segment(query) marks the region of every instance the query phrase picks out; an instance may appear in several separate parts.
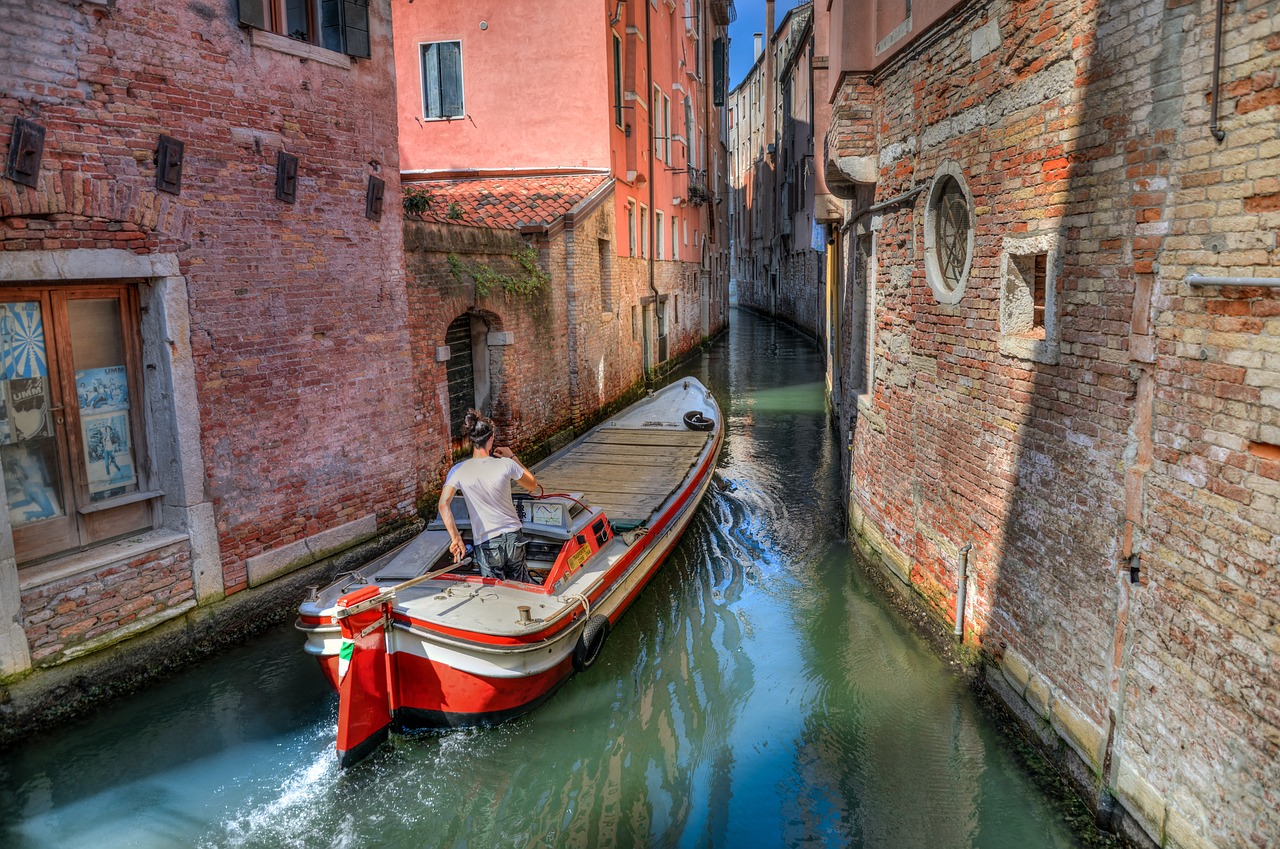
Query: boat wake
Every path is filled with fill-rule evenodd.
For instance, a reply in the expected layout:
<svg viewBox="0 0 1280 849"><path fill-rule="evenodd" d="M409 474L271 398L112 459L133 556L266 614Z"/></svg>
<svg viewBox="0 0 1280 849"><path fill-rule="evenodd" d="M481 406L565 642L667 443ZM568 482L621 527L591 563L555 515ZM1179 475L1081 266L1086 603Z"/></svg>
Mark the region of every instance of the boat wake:
<svg viewBox="0 0 1280 849"><path fill-rule="evenodd" d="M268 846L281 847L327 846L331 849L342 849L356 845L354 819L348 814L335 823L328 814L334 809L334 789L342 775L331 747L333 718L312 728L282 760L295 755L297 767L281 778L278 773L272 773L278 783L271 784L265 780L260 794L250 790L237 812L231 814L218 825L220 833L197 844L203 849ZM317 826L323 822L324 834L317 834Z"/></svg>

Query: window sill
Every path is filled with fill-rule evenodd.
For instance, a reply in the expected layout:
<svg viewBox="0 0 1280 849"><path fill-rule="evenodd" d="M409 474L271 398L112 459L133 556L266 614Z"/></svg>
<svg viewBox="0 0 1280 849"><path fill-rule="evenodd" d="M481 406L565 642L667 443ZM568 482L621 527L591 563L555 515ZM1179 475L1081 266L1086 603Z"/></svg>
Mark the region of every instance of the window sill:
<svg viewBox="0 0 1280 849"><path fill-rule="evenodd" d="M1058 344L1030 334L1023 335L1002 335L999 340L999 350L1001 354L1012 357L1048 365L1056 365L1059 361L1060 353Z"/></svg>
<svg viewBox="0 0 1280 849"><path fill-rule="evenodd" d="M306 60L310 60L340 68L351 69L353 62L348 56L328 49L266 31L249 28L251 45L294 56Z"/></svg>
<svg viewBox="0 0 1280 849"><path fill-rule="evenodd" d="M187 542L189 538L187 534L166 530L157 530L135 535L81 552L76 552L32 566L18 568L19 589L23 592L84 573L102 569L112 564L131 560L172 545Z"/></svg>
<svg viewBox="0 0 1280 849"><path fill-rule="evenodd" d="M92 502L82 507L78 508L78 512L83 515L103 511L154 498L161 497L166 493L156 490L128 494L97 502Z"/></svg>

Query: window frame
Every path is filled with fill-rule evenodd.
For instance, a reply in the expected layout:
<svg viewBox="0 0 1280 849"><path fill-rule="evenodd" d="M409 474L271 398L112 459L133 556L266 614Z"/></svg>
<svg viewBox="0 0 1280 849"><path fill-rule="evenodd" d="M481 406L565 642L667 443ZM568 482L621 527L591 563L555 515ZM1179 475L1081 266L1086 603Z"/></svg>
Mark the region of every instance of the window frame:
<svg viewBox="0 0 1280 849"><path fill-rule="evenodd" d="M964 295L974 258L976 226L974 199L960 168L955 162L945 162L938 168L927 196L924 219L924 262L927 282L940 304L957 305ZM943 207L952 196L949 190L954 183L965 208L966 218L964 257L954 281L949 275L939 255L947 246L940 243L940 231L948 218Z"/></svg>
<svg viewBox="0 0 1280 849"><path fill-rule="evenodd" d="M420 91L422 99L421 109L424 122L446 122L466 118L465 80L462 38L418 42ZM438 94L441 114L433 117L429 111L428 81L427 77L428 63L428 50L447 44L456 45L457 68L456 72L458 94L457 98L458 112L445 114L446 105L444 83L443 65L439 57L443 55L441 51L436 50L436 75L439 81L440 89Z"/></svg>
<svg viewBox="0 0 1280 849"><path fill-rule="evenodd" d="M304 0L308 32L308 38L298 38L287 33L287 0L238 0L238 15L241 25L286 39L336 53L361 58L371 58L371 46L368 0ZM324 6L330 3L338 14L338 30L342 43L336 48L325 43Z"/></svg>
<svg viewBox="0 0 1280 849"><path fill-rule="evenodd" d="M2 288L4 303L40 302L46 355L47 397L51 403L53 438L57 461L63 515L10 528L20 571L66 554L98 547L121 537L147 532L160 526L157 501L163 494L152 485L152 471L147 439L146 418L148 410L143 377L142 313L137 281L70 281L53 285L31 284ZM90 486L84 428L86 414L79 402L68 305L75 300L116 300L128 398L128 436L135 473L132 492L95 500Z"/></svg>
<svg viewBox="0 0 1280 849"><path fill-rule="evenodd" d="M623 75L624 71L623 60L623 47L622 40L617 33L612 32L613 40L614 84L613 88L614 96L614 110L615 126L621 130L624 126L624 110L623 103L624 97L623 88L624 84Z"/></svg>

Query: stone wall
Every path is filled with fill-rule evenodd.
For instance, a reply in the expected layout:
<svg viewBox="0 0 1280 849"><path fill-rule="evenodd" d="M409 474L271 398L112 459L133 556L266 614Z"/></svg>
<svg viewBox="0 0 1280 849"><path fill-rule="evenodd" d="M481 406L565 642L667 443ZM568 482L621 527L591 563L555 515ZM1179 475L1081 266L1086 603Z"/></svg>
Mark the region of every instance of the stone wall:
<svg viewBox="0 0 1280 849"><path fill-rule="evenodd" d="M828 145L874 132L878 140L877 202L923 189L868 219L874 242L871 281L872 386L842 403L856 411L850 512L859 539L944 616L953 616L958 551L971 542L966 633L997 660L996 687L1075 764L1120 828L1167 846L1265 846L1280 839L1275 790L1280 782L1280 588L1277 584L1280 435L1280 308L1275 287L1197 283L1197 277L1279 278L1280 120L1280 17L1274 3L1228 4L1223 43L1222 142L1210 135L1208 102L1214 46L1214 3L1111 2L965 4L877 73L874 127L846 126L866 109L865 81L849 78L839 95ZM974 232L966 279L951 288L928 267L936 258L930 202L946 174L962 183ZM1043 328L1028 323L1024 266L1037 254L1047 257L1047 306Z"/></svg>
<svg viewBox="0 0 1280 849"><path fill-rule="evenodd" d="M492 332L510 336L490 341L493 411L501 440L519 452L580 428L644 380L642 341L644 309L653 310L647 259L615 256L613 205L607 202L575 220L572 230L556 226L547 234L527 239L514 231L407 221L405 235L417 415L426 422L420 447L421 489L426 493L437 487L452 461L451 437L442 426L449 421L447 363L435 360L451 321L469 313L480 317ZM678 358L703 342L700 307L702 276L694 263L665 261L654 263L654 281L660 295L668 296L669 358ZM541 270L550 277L546 290L536 295L477 294L473 278L451 271L449 256L502 273L520 273L513 255L531 245L537 250Z"/></svg>
<svg viewBox="0 0 1280 849"><path fill-rule="evenodd" d="M140 338L151 476L165 484L155 512L164 533L130 541L103 572L98 548L34 567L17 567L33 659L50 662L132 628L160 608L178 616L193 598L209 603L262 581L412 518L416 492L415 451L421 426L411 402L400 215L389 2L375 0L369 11L374 61L363 61L239 25L235 3L158 6L132 1L71 3L37 0L8 8L0 27L0 149L8 149L16 117L32 121L46 130L37 186L0 179L0 277L27 287L67 287L101 278L137 282L142 303ZM162 133L185 143L179 195L156 187L157 144ZM275 199L278 153L298 156L297 201ZM366 218L366 187L373 176L386 181L383 219ZM184 538L185 554L176 555L169 537Z"/></svg>

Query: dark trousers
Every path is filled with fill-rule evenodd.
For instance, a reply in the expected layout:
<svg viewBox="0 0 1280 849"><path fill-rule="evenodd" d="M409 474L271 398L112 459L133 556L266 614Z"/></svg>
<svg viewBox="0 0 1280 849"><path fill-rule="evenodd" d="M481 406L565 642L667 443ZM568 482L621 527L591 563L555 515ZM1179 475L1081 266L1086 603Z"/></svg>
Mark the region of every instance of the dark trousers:
<svg viewBox="0 0 1280 849"><path fill-rule="evenodd" d="M488 540L475 549L475 557L482 576L486 577L532 583L526 564L526 555L527 543L520 531L511 531Z"/></svg>

